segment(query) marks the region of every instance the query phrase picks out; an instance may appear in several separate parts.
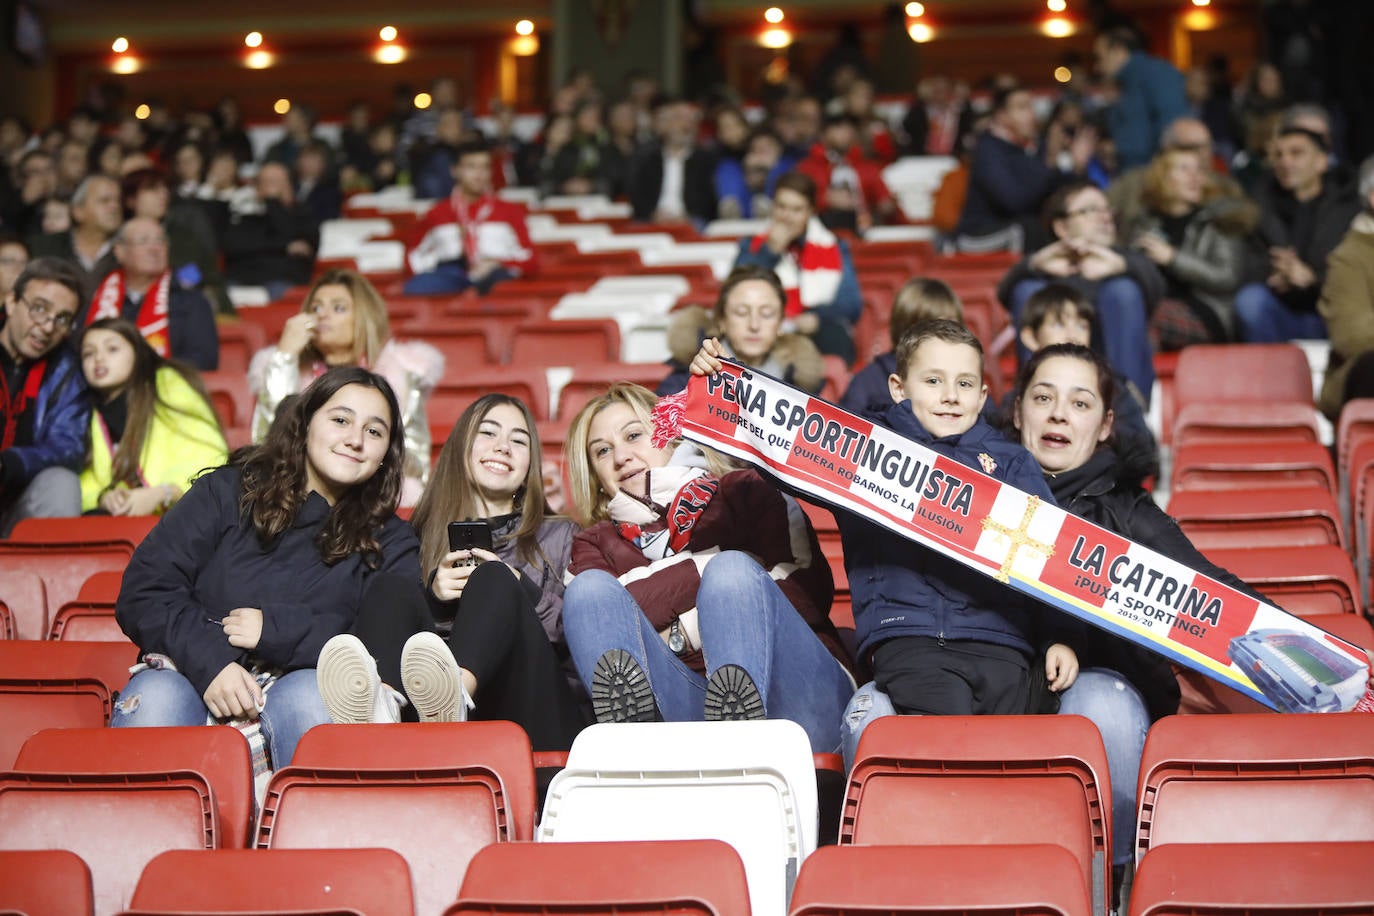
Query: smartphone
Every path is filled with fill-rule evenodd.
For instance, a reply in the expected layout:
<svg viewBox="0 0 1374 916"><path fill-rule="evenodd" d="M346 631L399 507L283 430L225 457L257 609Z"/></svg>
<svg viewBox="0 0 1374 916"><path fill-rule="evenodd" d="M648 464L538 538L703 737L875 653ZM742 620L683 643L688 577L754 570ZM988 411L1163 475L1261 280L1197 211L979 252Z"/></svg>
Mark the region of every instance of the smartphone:
<svg viewBox="0 0 1374 916"><path fill-rule="evenodd" d="M449 551L480 549L489 551L493 550L493 545L491 529L487 521L455 521L448 524Z"/></svg>

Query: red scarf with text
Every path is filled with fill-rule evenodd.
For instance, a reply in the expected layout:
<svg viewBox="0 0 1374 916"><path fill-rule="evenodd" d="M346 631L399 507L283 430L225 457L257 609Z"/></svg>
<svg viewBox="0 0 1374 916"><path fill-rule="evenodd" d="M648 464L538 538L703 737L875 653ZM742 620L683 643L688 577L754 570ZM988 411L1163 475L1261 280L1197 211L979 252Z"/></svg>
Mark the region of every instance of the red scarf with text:
<svg viewBox="0 0 1374 916"><path fill-rule="evenodd" d="M139 307L135 322L141 334L158 354L164 358L170 356L168 311L171 276L170 270L159 276L146 291ZM120 317L127 292L126 276L123 270L115 270L106 276L95 292L86 320L87 326L99 319Z"/></svg>

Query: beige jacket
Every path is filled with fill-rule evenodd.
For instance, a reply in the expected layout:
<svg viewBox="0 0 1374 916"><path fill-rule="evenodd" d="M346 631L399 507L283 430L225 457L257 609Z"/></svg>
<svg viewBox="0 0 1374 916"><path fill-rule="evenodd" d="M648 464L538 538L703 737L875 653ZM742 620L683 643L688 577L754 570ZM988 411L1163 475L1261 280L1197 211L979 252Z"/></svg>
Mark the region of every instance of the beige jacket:
<svg viewBox="0 0 1374 916"><path fill-rule="evenodd" d="M1330 358L1318 402L1320 410L1335 423L1344 403L1344 390L1350 366L1357 357L1374 350L1374 215L1367 211L1356 216L1349 230L1328 260L1326 281L1322 288L1317 307L1326 323L1331 346Z"/></svg>

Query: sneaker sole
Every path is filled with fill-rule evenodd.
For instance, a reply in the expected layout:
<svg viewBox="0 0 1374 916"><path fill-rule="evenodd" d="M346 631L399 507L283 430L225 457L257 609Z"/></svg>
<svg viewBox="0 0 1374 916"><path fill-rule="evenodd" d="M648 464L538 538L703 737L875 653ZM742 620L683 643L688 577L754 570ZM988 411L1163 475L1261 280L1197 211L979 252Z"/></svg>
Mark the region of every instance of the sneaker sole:
<svg viewBox="0 0 1374 916"><path fill-rule="evenodd" d="M415 708L421 722L453 722L466 720L466 705L462 699L459 668L447 646L440 641L436 646L433 641L425 640L407 644L402 659L402 678L407 696Z"/></svg>
<svg viewBox="0 0 1374 916"><path fill-rule="evenodd" d="M730 664L719 667L708 679L704 704L704 716L707 721L737 721L760 720L765 718L764 705L756 685L749 674L740 666Z"/></svg>
<svg viewBox="0 0 1374 916"><path fill-rule="evenodd" d="M652 689L642 668L629 652L619 649L606 651L598 660L593 673L591 689L592 706L597 722L650 722L659 720L659 713Z"/></svg>
<svg viewBox="0 0 1374 916"><path fill-rule="evenodd" d="M317 682L320 694L333 722L343 724L369 723L373 721L377 684L365 649L359 639L351 638L331 640L321 653L317 668Z"/></svg>

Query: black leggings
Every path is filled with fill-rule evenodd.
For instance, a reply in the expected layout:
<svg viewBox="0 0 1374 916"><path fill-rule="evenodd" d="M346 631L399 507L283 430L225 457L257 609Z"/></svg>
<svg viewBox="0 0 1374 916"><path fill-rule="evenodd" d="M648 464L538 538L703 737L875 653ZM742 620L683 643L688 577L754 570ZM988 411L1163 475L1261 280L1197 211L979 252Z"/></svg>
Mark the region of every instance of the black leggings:
<svg viewBox="0 0 1374 916"><path fill-rule="evenodd" d="M524 727L534 750L568 750L575 735L588 721L531 602L514 573L502 562L480 564L467 581L447 642L459 665L475 676L478 686L471 718L479 720L511 720ZM353 631L376 660L380 679L391 686L401 685L400 656L406 640L417 631L435 631L435 622L422 587L397 574L377 574L364 597Z"/></svg>

